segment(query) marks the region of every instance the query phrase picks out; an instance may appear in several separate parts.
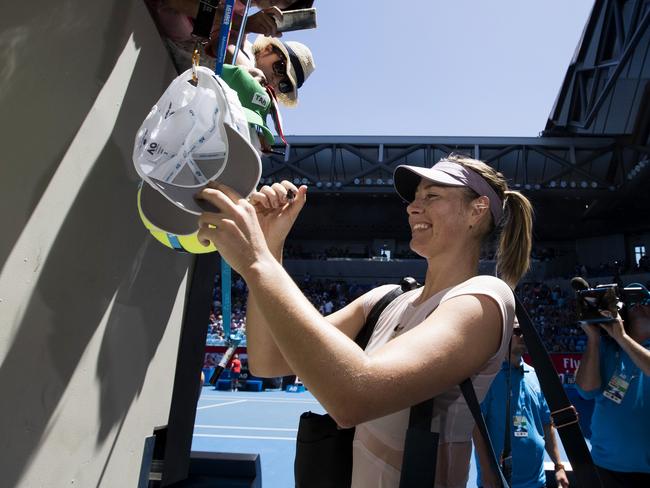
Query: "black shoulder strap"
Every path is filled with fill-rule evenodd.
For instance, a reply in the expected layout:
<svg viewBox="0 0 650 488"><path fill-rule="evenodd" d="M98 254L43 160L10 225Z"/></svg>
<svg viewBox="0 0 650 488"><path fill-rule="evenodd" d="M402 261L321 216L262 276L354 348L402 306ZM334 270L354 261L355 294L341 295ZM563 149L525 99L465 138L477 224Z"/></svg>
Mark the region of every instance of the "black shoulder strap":
<svg viewBox="0 0 650 488"><path fill-rule="evenodd" d="M484 442L488 448L490 466L494 472L499 474L503 488L508 488L509 485L498 463L484 418L481 412L480 408L473 385L469 378L460 383L460 388L475 421L477 427L482 437Z"/></svg>
<svg viewBox="0 0 650 488"><path fill-rule="evenodd" d="M363 327L356 337L355 342L363 349L365 349L371 337L377 322L381 314L388 304L404 292L411 290L418 286L416 281L407 277L402 280L399 286L387 293L374 305L369 314Z"/></svg>
<svg viewBox="0 0 650 488"><path fill-rule="evenodd" d="M400 477L399 488L428 488L434 486L436 475L437 452L439 440L439 433L431 431L434 403L434 397L410 407L409 424L406 432ZM406 278L402 281L402 286L412 290L420 285L414 280Z"/></svg>
<svg viewBox="0 0 650 488"><path fill-rule="evenodd" d="M406 435L399 488L432 487L435 483L438 441L439 434L431 431L431 425L433 410L434 400L430 399L412 407L410 411L409 424ZM488 450L490 465L493 471L499 474L503 488L508 488L509 484L499 466L492 444L471 380L467 379L460 384L460 388L481 435Z"/></svg>
<svg viewBox="0 0 650 488"><path fill-rule="evenodd" d="M525 308L517 296L515 294L516 306L516 313L528 351L532 359L543 393L551 411L552 422L559 434L577 480L579 487L598 487L602 486L578 422L578 414L574 406L570 403L546 350Z"/></svg>
<svg viewBox="0 0 650 488"><path fill-rule="evenodd" d="M400 478L399 488L428 488L435 486L438 442L439 444L439 433L430 431L433 413L434 399L432 398L411 407L408 427L406 433Z"/></svg>
<svg viewBox="0 0 650 488"><path fill-rule="evenodd" d="M504 434L504 441L503 450L499 459L502 470L502 474L508 483L511 483L512 473L511 431L512 433L511 402L512 394L511 379L512 369L510 360L512 348L512 340L510 340L508 348L507 357L506 384L506 400Z"/></svg>

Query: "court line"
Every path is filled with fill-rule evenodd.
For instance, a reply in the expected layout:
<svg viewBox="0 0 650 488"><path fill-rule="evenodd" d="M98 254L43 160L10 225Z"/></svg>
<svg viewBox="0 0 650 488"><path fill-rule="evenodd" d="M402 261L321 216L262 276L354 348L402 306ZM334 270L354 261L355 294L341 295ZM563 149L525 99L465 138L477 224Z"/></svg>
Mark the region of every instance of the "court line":
<svg viewBox="0 0 650 488"><path fill-rule="evenodd" d="M256 403L278 403L301 404L319 404L319 402L315 400L294 400L272 399L262 399L248 398L248 397L243 400L244 401ZM231 397L209 396L204 396L200 398L200 400L213 399L225 399Z"/></svg>
<svg viewBox="0 0 650 488"><path fill-rule="evenodd" d="M278 440L291 441L295 442L297 438L293 437L284 437L262 436L249 436L231 435L209 434L198 434L194 433L192 437L202 437L219 438L242 439L268 440Z"/></svg>
<svg viewBox="0 0 650 488"><path fill-rule="evenodd" d="M208 405L202 406L197 408L197 410L205 409L210 408L217 407L234 404L246 402L248 400L234 400L236 401L232 401L218 404Z"/></svg>
<svg viewBox="0 0 650 488"><path fill-rule="evenodd" d="M297 428L283 428L261 427L253 427L233 426L215 425L195 424L194 428L224 429L239 430L269 431L276 431L297 432Z"/></svg>

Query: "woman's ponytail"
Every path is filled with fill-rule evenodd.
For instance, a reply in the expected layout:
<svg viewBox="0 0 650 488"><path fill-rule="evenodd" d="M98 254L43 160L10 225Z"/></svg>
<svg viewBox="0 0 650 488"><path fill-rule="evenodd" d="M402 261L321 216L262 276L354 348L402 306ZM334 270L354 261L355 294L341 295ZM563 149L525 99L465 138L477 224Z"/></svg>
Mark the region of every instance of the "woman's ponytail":
<svg viewBox="0 0 650 488"><path fill-rule="evenodd" d="M497 263L497 274L514 289L518 282L529 269L532 242L533 209L529 200L522 193L515 191L505 191L504 217L496 255Z"/></svg>

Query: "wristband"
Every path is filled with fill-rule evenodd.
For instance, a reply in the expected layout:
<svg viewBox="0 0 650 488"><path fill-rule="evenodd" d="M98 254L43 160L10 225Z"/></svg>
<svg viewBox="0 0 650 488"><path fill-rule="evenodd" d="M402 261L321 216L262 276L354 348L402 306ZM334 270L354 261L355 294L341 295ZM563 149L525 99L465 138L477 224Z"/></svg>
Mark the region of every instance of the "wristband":
<svg viewBox="0 0 650 488"><path fill-rule="evenodd" d="M556 472L560 470L565 470L563 463L559 462L554 464L554 471Z"/></svg>

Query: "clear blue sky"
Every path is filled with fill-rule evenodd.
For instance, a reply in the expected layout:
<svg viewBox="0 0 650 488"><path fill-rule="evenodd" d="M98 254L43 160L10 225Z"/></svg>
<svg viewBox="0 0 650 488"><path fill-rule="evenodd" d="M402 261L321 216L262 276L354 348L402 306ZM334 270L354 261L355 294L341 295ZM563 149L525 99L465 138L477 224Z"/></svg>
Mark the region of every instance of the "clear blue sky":
<svg viewBox="0 0 650 488"><path fill-rule="evenodd" d="M306 43L312 50L318 68L300 91L298 108L283 110L285 133L292 135L420 135L443 136L536 136L544 127L593 5L593 0L414 0L410 1L362 0L355 1L316 0L319 29L285 34L284 40L296 40Z"/></svg>

